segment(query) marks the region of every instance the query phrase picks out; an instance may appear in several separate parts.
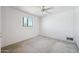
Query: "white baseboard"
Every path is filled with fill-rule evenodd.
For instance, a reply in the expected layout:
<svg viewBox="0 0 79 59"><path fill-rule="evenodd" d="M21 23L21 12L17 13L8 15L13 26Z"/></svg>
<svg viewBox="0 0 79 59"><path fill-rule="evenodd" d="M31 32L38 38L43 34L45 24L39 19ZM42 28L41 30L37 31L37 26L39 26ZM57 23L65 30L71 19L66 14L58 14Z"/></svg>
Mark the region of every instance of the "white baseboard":
<svg viewBox="0 0 79 59"><path fill-rule="evenodd" d="M63 39L59 39L55 37L47 35L41 34L40 35L42 36L54 39L64 41L76 44L75 41L71 41Z"/></svg>
<svg viewBox="0 0 79 59"><path fill-rule="evenodd" d="M1 48L4 47L17 43L22 41L30 39L39 35L38 33L37 35L33 35L28 37L25 39L13 42L10 43L6 45L2 46L1 47ZM4 43L5 43L5 42L4 41Z"/></svg>

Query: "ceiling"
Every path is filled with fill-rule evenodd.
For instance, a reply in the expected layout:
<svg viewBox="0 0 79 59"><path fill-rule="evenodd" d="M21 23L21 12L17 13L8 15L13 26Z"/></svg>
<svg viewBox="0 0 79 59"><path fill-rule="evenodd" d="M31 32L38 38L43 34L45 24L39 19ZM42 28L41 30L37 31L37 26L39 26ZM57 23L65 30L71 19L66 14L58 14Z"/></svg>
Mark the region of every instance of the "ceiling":
<svg viewBox="0 0 79 59"><path fill-rule="evenodd" d="M22 11L27 12L33 15L37 16L42 17L41 6L14 6L12 7ZM45 15L53 13L53 14L56 13L68 10L76 8L73 6L46 6L46 8L53 8L48 10L49 11L46 11Z"/></svg>

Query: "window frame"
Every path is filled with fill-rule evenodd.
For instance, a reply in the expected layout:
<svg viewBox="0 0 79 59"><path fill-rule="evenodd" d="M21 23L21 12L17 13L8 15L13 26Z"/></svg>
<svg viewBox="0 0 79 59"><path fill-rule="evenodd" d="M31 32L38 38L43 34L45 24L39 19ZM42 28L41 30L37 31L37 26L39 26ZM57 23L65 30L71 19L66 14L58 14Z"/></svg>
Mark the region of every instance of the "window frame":
<svg viewBox="0 0 79 59"><path fill-rule="evenodd" d="M22 21L23 27L33 27L33 21L33 17L28 17L30 16L26 17L28 16L24 16L22 20L24 21ZM27 25L29 24L29 18L32 18L31 22L32 24L31 26ZM26 18L26 24L23 22L25 21L24 18Z"/></svg>

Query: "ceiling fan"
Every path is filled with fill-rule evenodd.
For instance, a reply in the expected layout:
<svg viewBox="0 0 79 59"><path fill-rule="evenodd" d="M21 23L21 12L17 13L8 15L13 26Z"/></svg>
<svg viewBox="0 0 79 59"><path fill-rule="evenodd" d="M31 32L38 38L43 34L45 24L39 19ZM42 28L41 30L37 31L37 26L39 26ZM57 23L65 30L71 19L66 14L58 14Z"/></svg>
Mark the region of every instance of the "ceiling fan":
<svg viewBox="0 0 79 59"><path fill-rule="evenodd" d="M50 13L50 12L48 11L53 9L53 7L45 6L41 6L41 12L43 17L44 15Z"/></svg>

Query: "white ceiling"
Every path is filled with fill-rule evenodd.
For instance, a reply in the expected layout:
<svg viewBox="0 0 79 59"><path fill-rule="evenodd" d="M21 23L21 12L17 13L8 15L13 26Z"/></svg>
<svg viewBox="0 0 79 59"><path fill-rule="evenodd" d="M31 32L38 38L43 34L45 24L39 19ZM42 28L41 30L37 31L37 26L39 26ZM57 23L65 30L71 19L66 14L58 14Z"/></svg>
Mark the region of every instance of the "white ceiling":
<svg viewBox="0 0 79 59"><path fill-rule="evenodd" d="M27 12L33 15L40 16L42 16L41 7L42 6L13 6L13 7L22 11ZM71 6L46 6L46 8L50 8L49 7L53 9L48 10L46 14L55 13L61 12L66 10L75 9L75 7Z"/></svg>

